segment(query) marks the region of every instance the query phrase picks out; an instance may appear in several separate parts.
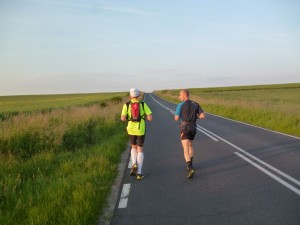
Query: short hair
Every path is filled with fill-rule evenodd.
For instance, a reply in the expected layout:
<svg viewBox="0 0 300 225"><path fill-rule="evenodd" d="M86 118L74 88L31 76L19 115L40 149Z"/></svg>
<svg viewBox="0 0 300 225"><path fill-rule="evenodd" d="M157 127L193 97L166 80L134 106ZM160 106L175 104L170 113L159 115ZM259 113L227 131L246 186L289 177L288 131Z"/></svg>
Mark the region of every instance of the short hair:
<svg viewBox="0 0 300 225"><path fill-rule="evenodd" d="M185 93L186 96L189 97L189 91L186 89L182 89L181 92Z"/></svg>

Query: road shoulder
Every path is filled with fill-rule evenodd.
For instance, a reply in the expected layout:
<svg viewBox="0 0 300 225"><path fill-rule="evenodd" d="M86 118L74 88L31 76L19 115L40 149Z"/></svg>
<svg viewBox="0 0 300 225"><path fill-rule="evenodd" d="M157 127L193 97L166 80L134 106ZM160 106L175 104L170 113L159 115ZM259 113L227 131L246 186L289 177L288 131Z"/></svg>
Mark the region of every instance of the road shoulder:
<svg viewBox="0 0 300 225"><path fill-rule="evenodd" d="M125 151L122 153L120 162L118 165L118 175L112 187L106 203L106 205L103 210L103 212L99 219L98 224L101 225L109 225L113 216L114 210L117 202L121 184L127 164L128 157L128 153L129 143Z"/></svg>

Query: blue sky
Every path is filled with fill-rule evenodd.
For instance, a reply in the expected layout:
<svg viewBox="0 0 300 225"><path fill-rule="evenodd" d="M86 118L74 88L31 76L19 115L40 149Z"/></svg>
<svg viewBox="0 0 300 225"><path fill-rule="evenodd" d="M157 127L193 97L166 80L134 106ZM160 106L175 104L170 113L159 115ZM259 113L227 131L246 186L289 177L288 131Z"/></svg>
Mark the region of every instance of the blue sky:
<svg viewBox="0 0 300 225"><path fill-rule="evenodd" d="M97 0L0 0L0 95L75 93L127 91L133 86L148 92L157 89L227 86L300 82L300 0L253 0L249 1L229 0L189 0L185 1L169 0L113 0L107 1Z"/></svg>

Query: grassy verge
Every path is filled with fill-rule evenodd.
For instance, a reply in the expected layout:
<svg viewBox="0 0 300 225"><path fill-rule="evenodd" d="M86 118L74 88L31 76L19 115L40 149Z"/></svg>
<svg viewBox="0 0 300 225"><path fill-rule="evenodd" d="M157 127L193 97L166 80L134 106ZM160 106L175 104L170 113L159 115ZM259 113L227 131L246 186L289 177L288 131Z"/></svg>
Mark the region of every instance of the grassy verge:
<svg viewBox="0 0 300 225"><path fill-rule="evenodd" d="M270 129L292 135L300 137L300 84L283 84L281 85L265 85L237 87L211 88L190 89L192 99L200 103L206 112L218 115ZM160 96L176 103L178 102L178 96L179 90L165 90L156 92Z"/></svg>
<svg viewBox="0 0 300 225"><path fill-rule="evenodd" d="M121 154L126 147L128 139L125 130L126 123L121 123L119 117L122 105L128 99L115 97L93 103L88 99L84 102L63 108L40 111L21 112L16 115L11 115L2 120L0 125L0 224L96 224L104 206L112 184L117 174L117 169Z"/></svg>
<svg viewBox="0 0 300 225"><path fill-rule="evenodd" d="M119 133L98 145L88 148L84 148L75 152L65 152L57 154L50 152L41 153L24 162L20 162L13 159L2 158L0 167L1 171L0 183L1 189L0 197L1 215L0 224L96 224L101 213L112 184L117 174L117 165L120 159L120 154L125 148L127 140L127 136Z"/></svg>

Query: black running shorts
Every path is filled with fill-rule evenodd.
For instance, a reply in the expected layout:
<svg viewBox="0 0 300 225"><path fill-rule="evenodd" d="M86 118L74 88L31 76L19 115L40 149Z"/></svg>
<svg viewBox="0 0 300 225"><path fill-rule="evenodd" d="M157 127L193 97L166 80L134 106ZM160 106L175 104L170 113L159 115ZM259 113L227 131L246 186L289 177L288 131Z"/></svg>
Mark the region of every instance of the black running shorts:
<svg viewBox="0 0 300 225"><path fill-rule="evenodd" d="M136 145L140 147L143 147L145 138L145 135L140 136L134 135L129 135L129 137L131 145Z"/></svg>
<svg viewBox="0 0 300 225"><path fill-rule="evenodd" d="M187 139L190 140L194 140L196 133L197 130L195 125L193 124L188 124L187 123L186 128L185 130L181 130L180 133L180 139L183 140Z"/></svg>

